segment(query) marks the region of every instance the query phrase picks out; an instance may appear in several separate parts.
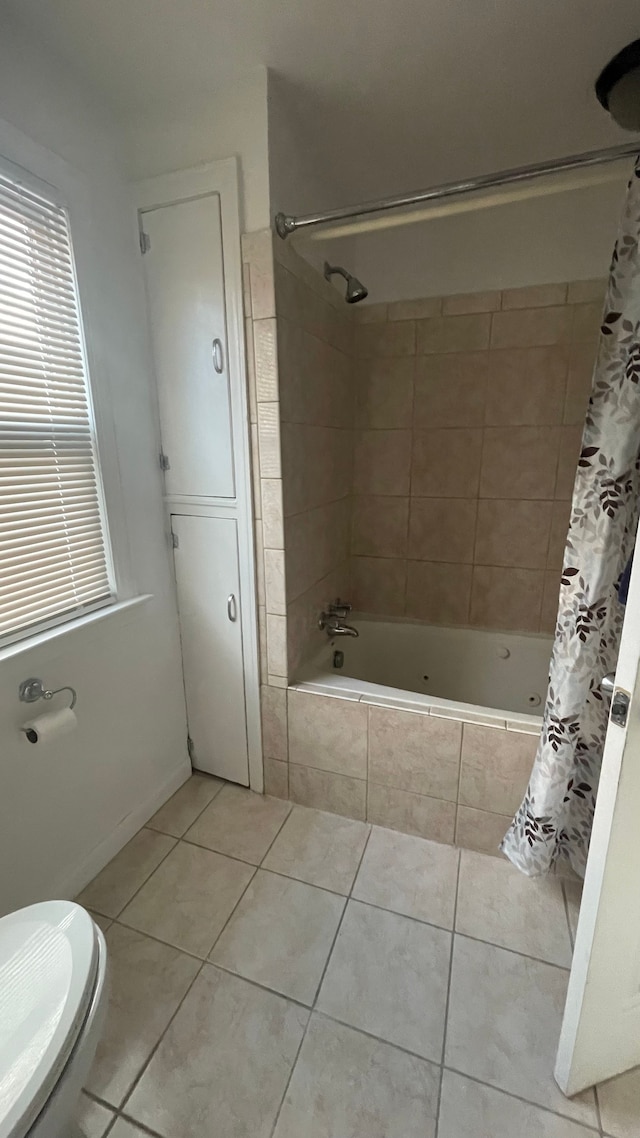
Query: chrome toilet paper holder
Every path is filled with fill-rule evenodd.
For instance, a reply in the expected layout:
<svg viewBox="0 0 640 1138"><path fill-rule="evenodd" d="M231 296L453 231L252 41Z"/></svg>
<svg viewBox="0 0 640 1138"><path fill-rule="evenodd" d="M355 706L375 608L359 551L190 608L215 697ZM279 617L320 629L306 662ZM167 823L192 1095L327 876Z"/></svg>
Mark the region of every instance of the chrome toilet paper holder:
<svg viewBox="0 0 640 1138"><path fill-rule="evenodd" d="M68 685L52 690L47 689L40 678L31 677L23 681L19 687L19 700L26 703L33 703L41 699L48 701L52 699L55 695L65 691L71 693L71 699L70 708L74 709L77 698L77 694L75 689Z"/></svg>

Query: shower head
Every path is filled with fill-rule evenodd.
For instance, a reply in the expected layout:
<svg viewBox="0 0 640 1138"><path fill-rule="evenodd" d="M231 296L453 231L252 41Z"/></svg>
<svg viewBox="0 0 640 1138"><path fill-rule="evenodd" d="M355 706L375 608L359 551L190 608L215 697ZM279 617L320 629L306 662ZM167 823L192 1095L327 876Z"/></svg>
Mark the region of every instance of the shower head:
<svg viewBox="0 0 640 1138"><path fill-rule="evenodd" d="M618 124L627 130L636 131L640 130L640 40L636 40L626 46L612 58L599 75L595 85L596 96L601 104Z"/></svg>
<svg viewBox="0 0 640 1138"><path fill-rule="evenodd" d="M331 276L335 274L339 274L346 280L347 284L345 299L347 303L353 304L366 298L368 294L368 290L358 279L350 274L343 268L339 266L333 266L325 261L324 270L325 279L330 280Z"/></svg>

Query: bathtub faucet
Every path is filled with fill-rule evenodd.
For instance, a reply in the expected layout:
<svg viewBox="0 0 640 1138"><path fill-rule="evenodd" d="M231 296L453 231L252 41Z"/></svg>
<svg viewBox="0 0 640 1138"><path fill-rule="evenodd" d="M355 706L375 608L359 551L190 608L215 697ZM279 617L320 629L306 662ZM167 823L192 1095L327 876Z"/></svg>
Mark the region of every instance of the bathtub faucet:
<svg viewBox="0 0 640 1138"><path fill-rule="evenodd" d="M338 597L335 602L329 604L327 610L321 613L318 622L318 626L321 630L325 630L331 639L338 636L359 637L359 631L351 625L345 623L346 618L352 607L349 603L341 602Z"/></svg>

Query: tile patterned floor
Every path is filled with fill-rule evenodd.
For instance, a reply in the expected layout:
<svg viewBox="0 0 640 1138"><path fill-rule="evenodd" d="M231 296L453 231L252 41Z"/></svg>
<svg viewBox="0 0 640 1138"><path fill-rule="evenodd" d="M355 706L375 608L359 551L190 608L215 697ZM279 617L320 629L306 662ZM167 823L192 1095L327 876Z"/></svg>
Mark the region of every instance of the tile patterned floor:
<svg viewBox="0 0 640 1138"><path fill-rule="evenodd" d="M579 903L579 887L558 877L529 882L504 861L256 795L206 776L194 775L80 895L107 935L112 983L109 1018L77 1117L88 1138L212 1138L513 1138L636 1138L640 1132L640 1069L569 1101L557 1090L552 1074Z"/></svg>

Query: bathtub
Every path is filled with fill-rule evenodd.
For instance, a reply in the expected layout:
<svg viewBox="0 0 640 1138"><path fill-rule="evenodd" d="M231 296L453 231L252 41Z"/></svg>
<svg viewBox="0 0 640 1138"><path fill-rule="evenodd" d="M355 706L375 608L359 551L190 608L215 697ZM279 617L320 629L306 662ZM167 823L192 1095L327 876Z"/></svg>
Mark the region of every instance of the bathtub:
<svg viewBox="0 0 640 1138"><path fill-rule="evenodd" d="M451 717L465 721L528 731L540 731L553 638L545 635L498 632L381 620L355 614L350 621L360 632L359 638L341 637L329 642L305 665L291 687L328 694Z"/></svg>

